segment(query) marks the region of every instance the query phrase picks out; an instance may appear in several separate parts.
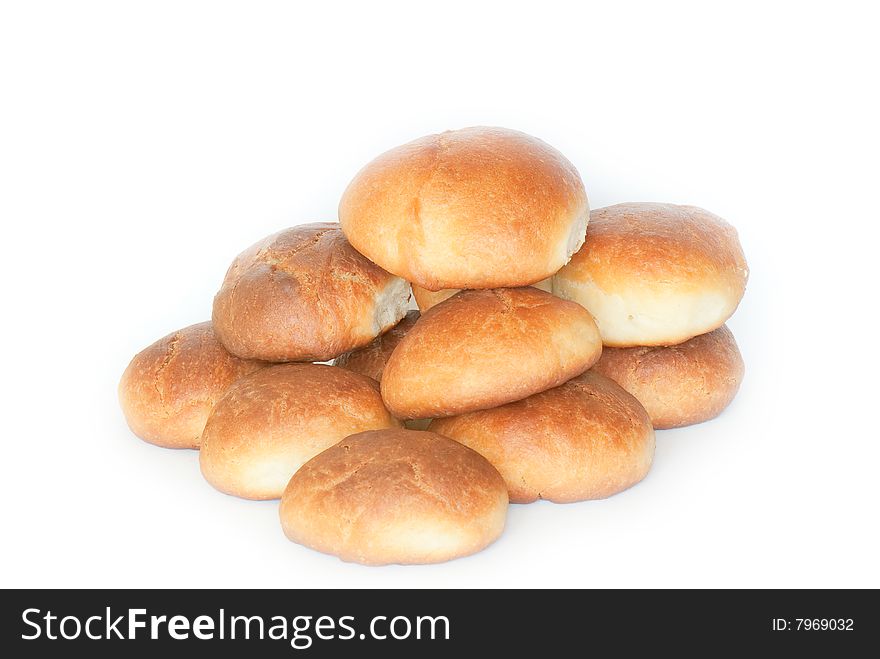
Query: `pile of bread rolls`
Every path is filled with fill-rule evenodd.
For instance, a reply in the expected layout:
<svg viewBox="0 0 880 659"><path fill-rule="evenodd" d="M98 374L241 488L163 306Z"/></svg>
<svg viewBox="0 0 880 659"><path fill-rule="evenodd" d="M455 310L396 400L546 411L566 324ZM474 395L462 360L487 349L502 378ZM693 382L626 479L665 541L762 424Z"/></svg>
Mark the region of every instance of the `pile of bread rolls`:
<svg viewBox="0 0 880 659"><path fill-rule="evenodd" d="M162 447L199 449L202 475L220 492L251 499L279 499L282 530L292 541L362 564L439 562L477 552L502 534L509 502L573 502L609 497L643 480L652 465L656 430L713 419L731 402L743 378L743 362L732 334L725 325L744 293L749 272L735 230L722 219L697 207L631 202L591 211L576 167L545 142L512 130L479 127L431 135L388 151L365 166L348 185L339 204L339 223L304 224L270 235L234 259L214 300L212 321L178 330L136 355L123 375L118 394L129 426L140 438Z"/></svg>

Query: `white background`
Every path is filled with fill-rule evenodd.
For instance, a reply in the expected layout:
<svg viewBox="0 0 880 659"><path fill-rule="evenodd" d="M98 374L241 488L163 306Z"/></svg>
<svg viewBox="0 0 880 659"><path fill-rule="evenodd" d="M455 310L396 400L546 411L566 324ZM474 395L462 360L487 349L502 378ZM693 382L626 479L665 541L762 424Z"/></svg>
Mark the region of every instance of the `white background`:
<svg viewBox="0 0 880 659"><path fill-rule="evenodd" d="M2 225L2 442L0 578L1 586L411 587L880 586L878 379L878 171L877 34L867 3L576 3L444 3L4 2L0 14L0 217ZM511 506L506 534L477 556L437 566L373 568L350 565L290 543L281 533L275 502L255 503L221 495L202 481L195 452L161 450L137 440L126 428L115 397L118 379L132 354L174 329L209 318L212 298L232 257L259 238L293 223L335 220L337 200L351 176L374 155L423 134L475 124L505 125L539 136L565 153L582 172L593 208L634 199L702 205L737 225L752 271L747 295L731 323L748 366L741 394L722 417L700 426L658 433L655 467L643 484L604 502Z"/></svg>

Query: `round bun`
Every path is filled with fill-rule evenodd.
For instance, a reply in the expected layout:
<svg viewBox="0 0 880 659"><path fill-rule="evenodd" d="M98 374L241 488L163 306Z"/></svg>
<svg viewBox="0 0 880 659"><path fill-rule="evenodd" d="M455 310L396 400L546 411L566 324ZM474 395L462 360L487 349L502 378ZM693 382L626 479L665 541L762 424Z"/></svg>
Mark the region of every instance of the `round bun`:
<svg viewBox="0 0 880 659"><path fill-rule="evenodd" d="M290 540L348 561L372 565L436 563L471 554L484 548L498 538L504 526L508 504L507 489L497 470L479 454L450 439L431 432L403 430L385 430L352 435L310 460L291 479L281 499L280 516L284 532Z"/></svg>
<svg viewBox="0 0 880 659"><path fill-rule="evenodd" d="M388 331L378 337L365 347L342 355L335 360L335 365L367 376L380 382L387 360L400 341L409 331L413 327L420 316L419 311L410 310L400 322Z"/></svg>
<svg viewBox="0 0 880 659"><path fill-rule="evenodd" d="M448 416L501 405L558 385L588 369L599 357L602 347L597 327L589 313L582 307L531 287L510 289L466 290L430 309L400 342L388 360L381 383L382 395L388 407L398 418L411 419Z"/></svg>
<svg viewBox="0 0 880 659"><path fill-rule="evenodd" d="M310 364L284 364L266 368L238 381L218 402L208 419L203 435L200 456L201 471L210 484L222 492L249 499L279 499L292 474L313 456L351 434L358 432L400 426L383 405L376 382L364 376L331 366Z"/></svg>
<svg viewBox="0 0 880 659"><path fill-rule="evenodd" d="M594 315L606 345L621 347L638 346L674 345L717 328L731 316L743 296L748 276L748 269L735 229L719 217L697 207L646 203L627 203L594 210L585 244L566 266L554 276L554 294L579 302Z"/></svg>
<svg viewBox="0 0 880 659"><path fill-rule="evenodd" d="M355 248L385 269L431 291L452 288L490 288L528 285L554 274L582 244L590 212L583 184L576 169L564 156L544 142L519 132L498 128L474 127L428 136L388 151L365 166L348 185L339 204L339 218L344 232Z"/></svg>
<svg viewBox="0 0 880 659"><path fill-rule="evenodd" d="M744 373L744 363L733 335L726 325L676 346L661 347L606 348L594 369L614 380L639 400L647 410L655 428L662 429L684 426L702 422L716 417L730 404L739 389Z"/></svg>
<svg viewBox="0 0 880 659"><path fill-rule="evenodd" d="M241 357L275 361L326 361L346 351L365 345L400 320L405 313L410 293L407 282L386 272L362 256L348 243L337 224L314 223L295 227L270 236L249 248L234 260L214 301L213 320L217 336L229 351Z"/></svg>
<svg viewBox="0 0 880 659"><path fill-rule="evenodd" d="M180 329L157 341L136 355L123 373L118 389L119 400L128 425L137 436L150 443L167 448L199 449L202 432L207 419L216 402L236 380L263 367L264 363L239 359L227 352L215 337L210 321Z"/></svg>
<svg viewBox="0 0 880 659"><path fill-rule="evenodd" d="M440 291L431 291L412 284L412 293L419 310L423 312L456 294L460 289L444 289ZM536 288L552 293L552 278L548 278L530 285Z"/></svg>
<svg viewBox="0 0 880 659"><path fill-rule="evenodd" d="M454 439L482 454L499 470L506 481L511 502L526 503L541 499L562 503L604 498L626 489L643 479L651 468L655 444L654 432L646 412L636 399L611 380L593 371L589 371L558 387L497 408L433 421L429 429Z"/></svg>

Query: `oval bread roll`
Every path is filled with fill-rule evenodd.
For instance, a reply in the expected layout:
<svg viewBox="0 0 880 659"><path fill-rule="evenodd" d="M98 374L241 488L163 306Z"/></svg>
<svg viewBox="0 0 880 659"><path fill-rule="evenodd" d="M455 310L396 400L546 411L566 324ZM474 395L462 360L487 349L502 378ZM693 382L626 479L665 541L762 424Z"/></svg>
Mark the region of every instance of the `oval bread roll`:
<svg viewBox="0 0 880 659"><path fill-rule="evenodd" d="M407 282L384 271L357 252L346 240L337 224L315 223L294 227L270 236L249 248L234 260L214 301L213 320L217 336L229 351L241 357L273 361L325 361L366 344L399 321L405 314L411 291Z"/></svg>
<svg viewBox="0 0 880 659"><path fill-rule="evenodd" d="M605 498L628 488L644 478L652 465L655 445L654 432L646 412L636 399L611 380L593 371L589 371L560 386L500 407L432 421L429 430L445 435L481 453L500 471L507 484L511 503L527 503L542 499L562 503Z"/></svg>
<svg viewBox="0 0 880 659"><path fill-rule="evenodd" d="M311 364L285 364L268 367L236 383L217 403L206 424L200 455L201 471L209 483L224 493L250 499L278 499L295 471L315 455L353 433L401 426L383 406L376 382L364 376L332 366Z"/></svg>
<svg viewBox="0 0 880 659"><path fill-rule="evenodd" d="M744 375L744 363L733 335L725 325L717 329L675 346L661 347L606 348L593 369L616 381L640 401L648 412L655 428L664 429L700 423L718 416L731 402L738 391Z"/></svg>
<svg viewBox="0 0 880 659"><path fill-rule="evenodd" d="M386 152L365 166L346 188L339 206L339 222L352 245L375 263L425 289L514 287L532 284L556 272L582 244L589 216L587 197L578 172L564 156L544 142L519 132L500 128L474 127L424 137Z"/></svg>
<svg viewBox="0 0 880 659"><path fill-rule="evenodd" d="M598 359L602 348L598 330L591 316L579 305L530 287L511 289L466 290L430 309L400 342L388 360L381 383L383 399L397 418L410 419L448 416L497 406L558 385L586 370Z"/></svg>
<svg viewBox="0 0 880 659"><path fill-rule="evenodd" d="M731 316L743 296L748 276L748 269L735 229L718 216L696 207L649 203L627 203L594 210L584 246L553 278L554 294L580 303L592 313L600 329L604 344L617 347L673 345L718 328Z"/></svg>
<svg viewBox="0 0 880 659"><path fill-rule="evenodd" d="M291 479L282 497L280 515L283 530L290 540L348 561L374 565L435 563L474 553L492 543L503 531L508 504L507 490L499 473L479 454L445 437L429 432L405 430L384 430L353 435L321 453L304 465Z"/></svg>
<svg viewBox="0 0 880 659"><path fill-rule="evenodd" d="M216 338L210 322L203 322L177 331L157 341L136 355L125 370L118 387L119 400L128 425L137 436L148 442L162 447L199 449L203 429L214 404L236 380L265 366L263 362L243 360L230 354Z"/></svg>

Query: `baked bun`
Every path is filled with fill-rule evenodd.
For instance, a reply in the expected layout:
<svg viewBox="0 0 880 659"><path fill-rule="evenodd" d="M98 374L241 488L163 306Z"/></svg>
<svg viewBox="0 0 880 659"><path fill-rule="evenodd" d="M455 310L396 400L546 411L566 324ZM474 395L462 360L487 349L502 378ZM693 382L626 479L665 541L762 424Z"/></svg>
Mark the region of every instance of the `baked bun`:
<svg viewBox="0 0 880 659"><path fill-rule="evenodd" d="M584 186L576 169L562 154L540 140L516 131L498 128L474 127L428 136L388 151L365 166L348 185L339 204L339 219L351 245L383 268L431 291L452 288L491 288L529 285L555 273L583 243L589 212Z"/></svg>
<svg viewBox="0 0 880 659"><path fill-rule="evenodd" d="M482 454L499 470L506 481L511 502L526 503L541 499L562 503L604 498L626 489L643 479L651 468L655 444L654 432L646 412L636 399L611 380L593 371L589 371L560 386L519 401L496 408L432 421L429 429L454 439Z"/></svg>
<svg viewBox="0 0 880 659"><path fill-rule="evenodd" d="M714 418L726 408L736 395L744 374L744 363L731 331L725 326L675 346L659 347L606 348L594 369L614 380L639 400L648 412L655 428L662 429L691 425Z"/></svg>
<svg viewBox="0 0 880 659"><path fill-rule="evenodd" d="M344 352L362 346L399 321L405 314L410 292L407 282L386 272L359 254L346 240L337 223L312 223L291 228L270 236L249 248L234 260L214 301L213 320L217 336L229 351L241 357L275 361L326 361Z"/></svg>
<svg viewBox="0 0 880 659"><path fill-rule="evenodd" d="M380 382L387 360L400 341L415 324L420 315L418 310L410 310L399 323L363 348L343 354L334 361L335 365L367 376Z"/></svg>
<svg viewBox="0 0 880 659"><path fill-rule="evenodd" d="M228 353L215 337L210 321L183 328L157 341L136 355L123 373L118 389L119 400L128 425L137 436L150 443L167 448L199 448L201 435L210 412L216 402L236 380L266 365L261 362L243 360Z"/></svg>
<svg viewBox="0 0 880 659"><path fill-rule="evenodd" d="M210 484L222 492L249 499L276 499L280 496L293 473L313 456L351 434L358 432L400 426L383 405L376 382L364 376L332 366L311 364L283 364L266 368L238 381L218 402L208 419L203 435L200 456L201 471Z"/></svg>
<svg viewBox="0 0 880 659"><path fill-rule="evenodd" d="M372 565L437 563L477 552L496 540L503 530L508 504L507 489L497 470L479 454L445 437L431 432L403 430L383 430L356 434L349 437L310 460L290 480L281 499L280 514L283 530L290 540L348 561Z"/></svg>
<svg viewBox="0 0 880 659"><path fill-rule="evenodd" d="M554 278L554 294L579 302L594 315L606 345L621 347L638 346L673 345L718 328L731 316L743 296L748 276L748 269L735 229L718 216L696 207L649 203L626 203L593 211L585 245Z"/></svg>
<svg viewBox="0 0 880 659"><path fill-rule="evenodd" d="M410 419L448 416L498 406L556 386L588 369L599 357L602 347L597 327L589 313L579 305L531 287L509 289L466 290L430 309L400 342L388 360L381 383L382 395L388 408L399 418Z"/></svg>
<svg viewBox="0 0 880 659"><path fill-rule="evenodd" d="M420 311L424 312L439 303L451 297L462 289L444 289L440 291L431 291L412 284L412 293L416 303ZM552 278L547 278L530 286L552 293Z"/></svg>

